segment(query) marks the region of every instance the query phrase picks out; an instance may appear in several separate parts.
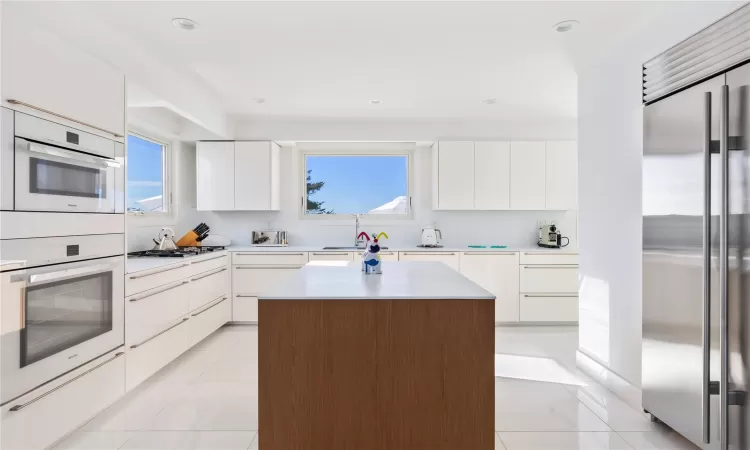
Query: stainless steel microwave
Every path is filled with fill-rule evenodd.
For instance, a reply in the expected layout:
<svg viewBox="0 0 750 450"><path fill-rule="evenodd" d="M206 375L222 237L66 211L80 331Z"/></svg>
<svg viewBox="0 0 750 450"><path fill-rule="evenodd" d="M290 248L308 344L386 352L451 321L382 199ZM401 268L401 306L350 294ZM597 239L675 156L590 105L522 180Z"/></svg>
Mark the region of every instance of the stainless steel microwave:
<svg viewBox="0 0 750 450"><path fill-rule="evenodd" d="M2 108L3 133L0 148L0 168L2 175L0 186L0 210L25 211L104 213L124 213L124 147L123 143L19 112Z"/></svg>

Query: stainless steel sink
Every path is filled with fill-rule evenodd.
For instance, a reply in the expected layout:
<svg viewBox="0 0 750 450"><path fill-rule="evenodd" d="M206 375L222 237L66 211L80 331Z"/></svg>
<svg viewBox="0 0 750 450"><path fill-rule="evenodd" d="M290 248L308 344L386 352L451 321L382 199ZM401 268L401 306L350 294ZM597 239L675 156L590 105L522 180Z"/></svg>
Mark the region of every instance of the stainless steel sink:
<svg viewBox="0 0 750 450"><path fill-rule="evenodd" d="M351 251L366 250L365 248L361 247L356 247L352 246L346 247L338 247L331 246L327 247L323 247L323 250L347 250ZM387 247L380 247L382 251L383 250L387 250L389 248Z"/></svg>

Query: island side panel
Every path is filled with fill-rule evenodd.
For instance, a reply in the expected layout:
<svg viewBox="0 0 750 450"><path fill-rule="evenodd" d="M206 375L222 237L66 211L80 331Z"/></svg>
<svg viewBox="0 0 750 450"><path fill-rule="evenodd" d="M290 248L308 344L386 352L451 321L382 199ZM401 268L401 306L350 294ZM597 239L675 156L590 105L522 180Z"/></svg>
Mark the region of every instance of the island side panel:
<svg viewBox="0 0 750 450"><path fill-rule="evenodd" d="M489 450L494 448L494 300L412 300L260 300L259 305L259 427L260 448L264 450L378 450L436 449Z"/></svg>

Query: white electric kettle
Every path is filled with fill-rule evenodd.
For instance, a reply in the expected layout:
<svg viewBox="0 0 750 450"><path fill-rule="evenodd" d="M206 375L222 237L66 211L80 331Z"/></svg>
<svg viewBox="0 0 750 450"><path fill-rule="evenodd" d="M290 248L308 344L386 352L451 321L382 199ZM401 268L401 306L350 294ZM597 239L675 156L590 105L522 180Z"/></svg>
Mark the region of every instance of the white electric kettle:
<svg viewBox="0 0 750 450"><path fill-rule="evenodd" d="M442 238L442 234L440 230L432 226L427 226L422 228L421 237L421 245L425 247L431 247L438 246Z"/></svg>

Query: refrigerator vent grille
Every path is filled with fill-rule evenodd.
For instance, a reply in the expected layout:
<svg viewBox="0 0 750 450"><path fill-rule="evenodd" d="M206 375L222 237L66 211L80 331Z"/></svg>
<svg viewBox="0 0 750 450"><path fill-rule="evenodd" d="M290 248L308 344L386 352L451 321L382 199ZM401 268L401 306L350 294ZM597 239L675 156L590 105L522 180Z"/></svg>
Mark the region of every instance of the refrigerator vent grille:
<svg viewBox="0 0 750 450"><path fill-rule="evenodd" d="M750 59L750 3L728 15L656 57L643 64L643 102L648 103L689 85L701 81Z"/></svg>

